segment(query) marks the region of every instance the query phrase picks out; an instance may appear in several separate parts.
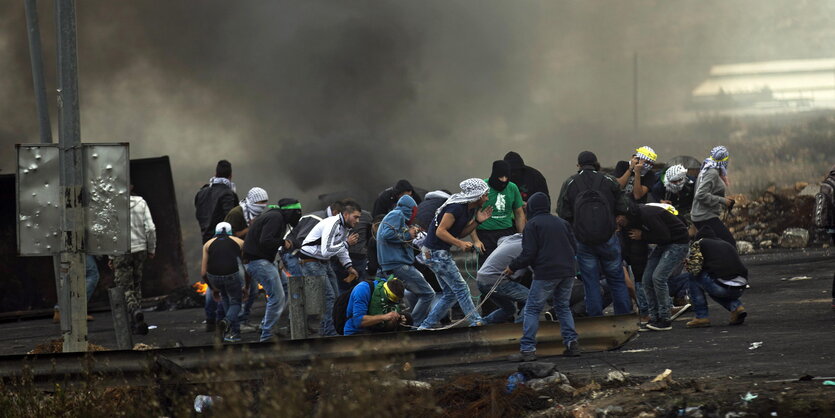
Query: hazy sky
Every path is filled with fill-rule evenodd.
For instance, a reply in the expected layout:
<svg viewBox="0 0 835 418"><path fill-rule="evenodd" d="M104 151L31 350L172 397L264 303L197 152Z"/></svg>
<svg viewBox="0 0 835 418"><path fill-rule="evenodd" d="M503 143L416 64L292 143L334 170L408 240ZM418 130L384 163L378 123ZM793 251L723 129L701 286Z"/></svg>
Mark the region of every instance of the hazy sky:
<svg viewBox="0 0 835 418"><path fill-rule="evenodd" d="M594 149L605 166L625 157L643 141L633 129L633 56L639 54L639 118L645 123L663 123L682 111L691 90L706 78L710 65L761 60L835 57L834 1L450 1L385 2L381 1L180 1L119 2L86 0L77 2L82 139L89 142L130 141L133 158L171 156L183 227L196 229L190 205L195 191L212 175L217 159L230 159L240 194L255 185L265 187L273 200L290 195L310 204L318 193L344 189L377 191L403 177L424 188L454 188L462 178L489 175L491 162L513 149L545 174L554 190L572 172L578 151ZM23 7L20 1L0 2L0 168L4 174L14 170L14 143L38 141ZM39 2L53 125L55 119L55 58L52 2ZM704 143L656 148L662 160L684 151L702 153L723 138L705 138Z"/></svg>

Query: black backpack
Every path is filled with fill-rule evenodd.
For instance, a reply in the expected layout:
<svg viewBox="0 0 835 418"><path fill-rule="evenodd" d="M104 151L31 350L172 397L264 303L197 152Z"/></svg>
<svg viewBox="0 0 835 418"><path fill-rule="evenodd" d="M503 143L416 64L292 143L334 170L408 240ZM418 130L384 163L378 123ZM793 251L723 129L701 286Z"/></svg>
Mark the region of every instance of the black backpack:
<svg viewBox="0 0 835 418"><path fill-rule="evenodd" d="M820 190L815 196L815 203L813 217L815 226L822 229L826 229L835 228L835 176L829 175L820 185Z"/></svg>
<svg viewBox="0 0 835 418"><path fill-rule="evenodd" d="M601 192L601 187L605 179L603 174L595 173L594 179L589 179L581 173L575 179L579 192L574 199L573 210L573 230L576 238L579 242L589 245L596 245L605 243L611 238L615 230L615 223L613 214L608 201Z"/></svg>
<svg viewBox="0 0 835 418"><path fill-rule="evenodd" d="M374 280L370 279L366 279L362 281L356 281L352 288L338 296L334 303L332 314L335 331L340 335L344 335L344 327L348 319L347 314L347 308L352 291L359 283L367 282L371 288L372 294L374 290Z"/></svg>

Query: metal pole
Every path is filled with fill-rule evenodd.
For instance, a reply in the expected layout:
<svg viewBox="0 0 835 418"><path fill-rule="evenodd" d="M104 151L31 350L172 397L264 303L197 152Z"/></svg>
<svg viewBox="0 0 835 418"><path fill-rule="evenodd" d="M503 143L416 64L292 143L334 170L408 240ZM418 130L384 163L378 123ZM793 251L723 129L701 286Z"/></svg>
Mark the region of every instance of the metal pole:
<svg viewBox="0 0 835 418"><path fill-rule="evenodd" d="M638 133L639 123L638 96L638 54L636 50L633 57L633 128L635 133Z"/></svg>
<svg viewBox="0 0 835 418"><path fill-rule="evenodd" d="M133 346L130 325L125 297L124 290L120 285L112 288L108 289L112 315L118 348L122 350L130 350Z"/></svg>
<svg viewBox="0 0 835 418"><path fill-rule="evenodd" d="M36 106L40 130L41 143L53 143L47 100L44 76L41 41L36 0L24 0L25 10L27 21L28 36L30 52L30 57L33 80L33 85L36 101Z"/></svg>
<svg viewBox="0 0 835 418"><path fill-rule="evenodd" d="M290 330L291 340L307 338L307 314L305 310L305 299L304 278L301 276L292 276L288 278L288 297L289 301L288 306L289 310Z"/></svg>
<svg viewBox="0 0 835 418"><path fill-rule="evenodd" d="M82 161L77 71L77 50L75 0L55 0L58 70L59 141L61 156L61 167L60 184L65 200L62 230L64 240L61 251L61 273L65 298L68 302L68 306L63 306L62 316L69 314L68 322L69 330L62 330L64 339L63 352L87 351L87 307L85 283L85 262L83 238L84 234L84 218L82 202L83 170Z"/></svg>

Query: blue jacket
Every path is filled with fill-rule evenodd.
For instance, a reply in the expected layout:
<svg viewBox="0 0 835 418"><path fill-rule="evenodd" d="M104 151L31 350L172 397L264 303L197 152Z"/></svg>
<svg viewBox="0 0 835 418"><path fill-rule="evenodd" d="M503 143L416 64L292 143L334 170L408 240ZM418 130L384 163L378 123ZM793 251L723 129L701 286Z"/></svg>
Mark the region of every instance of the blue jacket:
<svg viewBox="0 0 835 418"><path fill-rule="evenodd" d="M562 218L550 214L550 199L543 193L539 192L531 196L527 202L528 219L523 232L522 253L511 262L509 268L515 271L531 266L534 272L533 280L552 280L576 276L575 262L576 242L570 224Z"/></svg>
<svg viewBox="0 0 835 418"><path fill-rule="evenodd" d="M361 281L352 289L346 311L346 316L347 320L344 326L344 335L353 335L368 332L368 330L361 327L362 320L368 313L369 308L373 291L373 285L366 281Z"/></svg>
<svg viewBox="0 0 835 418"><path fill-rule="evenodd" d="M380 224L377 233L377 255L381 270L386 271L392 270L402 265L412 265L415 261L415 255L410 243L412 238L408 231L407 221L411 218L414 209L417 205L414 199L408 195L404 195L399 199L395 208L386 215Z"/></svg>

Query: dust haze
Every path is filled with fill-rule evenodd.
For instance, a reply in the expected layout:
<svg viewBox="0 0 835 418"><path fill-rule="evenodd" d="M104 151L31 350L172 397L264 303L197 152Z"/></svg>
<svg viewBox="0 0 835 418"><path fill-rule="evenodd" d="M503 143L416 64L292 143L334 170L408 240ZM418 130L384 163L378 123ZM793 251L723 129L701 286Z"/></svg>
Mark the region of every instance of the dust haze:
<svg viewBox="0 0 835 418"><path fill-rule="evenodd" d="M491 162L514 149L531 165L542 170L554 190L573 171L577 152L591 148L605 165L628 156L643 141L642 128L672 121L682 114L689 92L703 79L712 65L757 60L835 57L835 30L831 25L835 3L823 1L424 1L402 2L362 1L181 2L151 1L125 3L87 0L77 3L82 141L94 142L130 141L132 158L170 155L184 233L195 238L192 199L195 192L213 173L217 159L230 159L240 195L253 186L266 187L272 200L287 196L297 197L310 209L319 193L349 190L369 207L376 192L403 177L422 188L454 188L463 177L488 176ZM14 143L39 141L22 1L7 1L0 4L0 141L0 172L14 172ZM41 1L40 12L50 103L54 106L55 70L53 3ZM701 158L710 147L727 139L704 137L703 141L665 142L655 147L661 160L687 152ZM634 56L638 56L638 131L633 126Z"/></svg>

